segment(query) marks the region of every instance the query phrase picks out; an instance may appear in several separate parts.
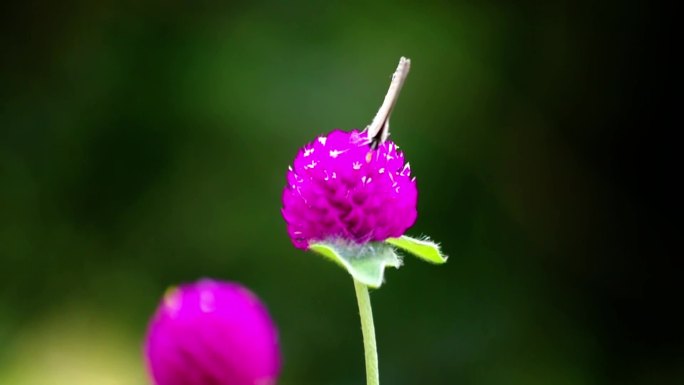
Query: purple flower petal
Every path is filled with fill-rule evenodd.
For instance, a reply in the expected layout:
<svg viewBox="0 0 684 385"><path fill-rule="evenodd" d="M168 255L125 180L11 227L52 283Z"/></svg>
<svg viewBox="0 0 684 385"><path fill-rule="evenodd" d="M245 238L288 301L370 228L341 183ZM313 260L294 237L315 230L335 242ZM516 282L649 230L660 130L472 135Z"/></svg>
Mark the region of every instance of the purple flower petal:
<svg viewBox="0 0 684 385"><path fill-rule="evenodd" d="M417 190L415 180L410 177L410 165L404 162L404 157L393 142L387 141L379 146L377 150L371 150L364 135L355 130L351 132L336 130L325 136L321 136L301 149L287 175L287 185L284 190L282 214L287 224L288 232L296 248L306 249L311 241L320 241L332 238L339 238L359 243L374 241L383 241L388 238L401 236L416 220Z"/></svg>
<svg viewBox="0 0 684 385"><path fill-rule="evenodd" d="M165 296L148 328L145 349L148 367L156 385L273 385L280 369L280 356L276 328L265 307L253 293L236 283L215 281L206 279L192 284L186 284L172 290Z"/></svg>

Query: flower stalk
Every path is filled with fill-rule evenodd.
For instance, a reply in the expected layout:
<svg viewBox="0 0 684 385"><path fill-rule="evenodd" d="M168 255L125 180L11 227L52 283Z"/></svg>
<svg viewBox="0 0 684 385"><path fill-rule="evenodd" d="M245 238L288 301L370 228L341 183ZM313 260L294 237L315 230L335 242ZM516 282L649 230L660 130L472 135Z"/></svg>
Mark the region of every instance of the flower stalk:
<svg viewBox="0 0 684 385"><path fill-rule="evenodd" d="M364 346L366 371L367 385L379 385L379 373L377 347L371 303L368 287L354 278L354 284L359 310Z"/></svg>

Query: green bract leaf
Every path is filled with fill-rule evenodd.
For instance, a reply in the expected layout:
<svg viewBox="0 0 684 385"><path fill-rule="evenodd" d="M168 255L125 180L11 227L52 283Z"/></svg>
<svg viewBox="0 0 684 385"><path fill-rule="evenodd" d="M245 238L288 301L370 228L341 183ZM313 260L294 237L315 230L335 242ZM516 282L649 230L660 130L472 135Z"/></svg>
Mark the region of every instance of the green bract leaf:
<svg viewBox="0 0 684 385"><path fill-rule="evenodd" d="M362 245L350 243L339 240L319 242L308 245L309 249L322 255L329 258L343 267L351 274L354 279L372 288L377 288L382 286L385 267L390 266L397 268L401 266L401 259L394 251L393 247L387 244L379 242L375 242L367 243Z"/></svg>
<svg viewBox="0 0 684 385"><path fill-rule="evenodd" d="M426 261L437 264L441 264L446 262L448 257L442 254L438 244L435 243L428 240L420 240L406 236L402 236L398 238L388 238L385 242L391 245L395 246L420 258Z"/></svg>

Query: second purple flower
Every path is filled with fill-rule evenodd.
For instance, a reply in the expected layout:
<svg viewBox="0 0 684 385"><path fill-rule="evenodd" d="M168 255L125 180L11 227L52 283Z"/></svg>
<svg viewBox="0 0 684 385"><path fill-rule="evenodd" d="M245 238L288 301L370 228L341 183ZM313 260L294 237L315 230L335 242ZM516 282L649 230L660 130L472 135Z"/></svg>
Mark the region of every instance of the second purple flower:
<svg viewBox="0 0 684 385"><path fill-rule="evenodd" d="M146 340L145 349L148 367L156 385L274 385L280 369L280 355L276 328L265 307L254 294L244 287L236 283L205 279L191 284L185 284L168 292L150 323Z"/></svg>

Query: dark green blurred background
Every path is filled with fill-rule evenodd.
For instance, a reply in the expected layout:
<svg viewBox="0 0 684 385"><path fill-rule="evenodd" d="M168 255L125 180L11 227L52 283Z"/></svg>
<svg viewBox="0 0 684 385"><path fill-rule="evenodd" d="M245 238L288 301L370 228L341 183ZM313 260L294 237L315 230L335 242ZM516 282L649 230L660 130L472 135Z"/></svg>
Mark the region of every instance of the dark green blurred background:
<svg viewBox="0 0 684 385"><path fill-rule="evenodd" d="M140 347L148 319L166 287L206 276L239 281L253 289L268 305L280 329L285 364L280 384L361 384L364 377L361 336L352 283L339 267L291 246L279 210L286 169L301 145L334 128L364 128L376 112L400 55L412 58L412 70L392 120L392 137L404 150L419 183L419 219L409 233L439 240L451 258L446 266L434 267L409 258L402 269L388 271L385 287L373 294L383 382L392 385L439 384L683 384L682 319L671 310L682 305L666 299L676 282L669 252L664 249L655 215L658 182L650 179L648 129L653 123L655 58L653 9L640 3L560 1L512 5L502 2L420 3L398 2L276 2L224 6L205 1L68 1L50 3L21 2L2 4L0 33L0 385L147 384Z"/></svg>

